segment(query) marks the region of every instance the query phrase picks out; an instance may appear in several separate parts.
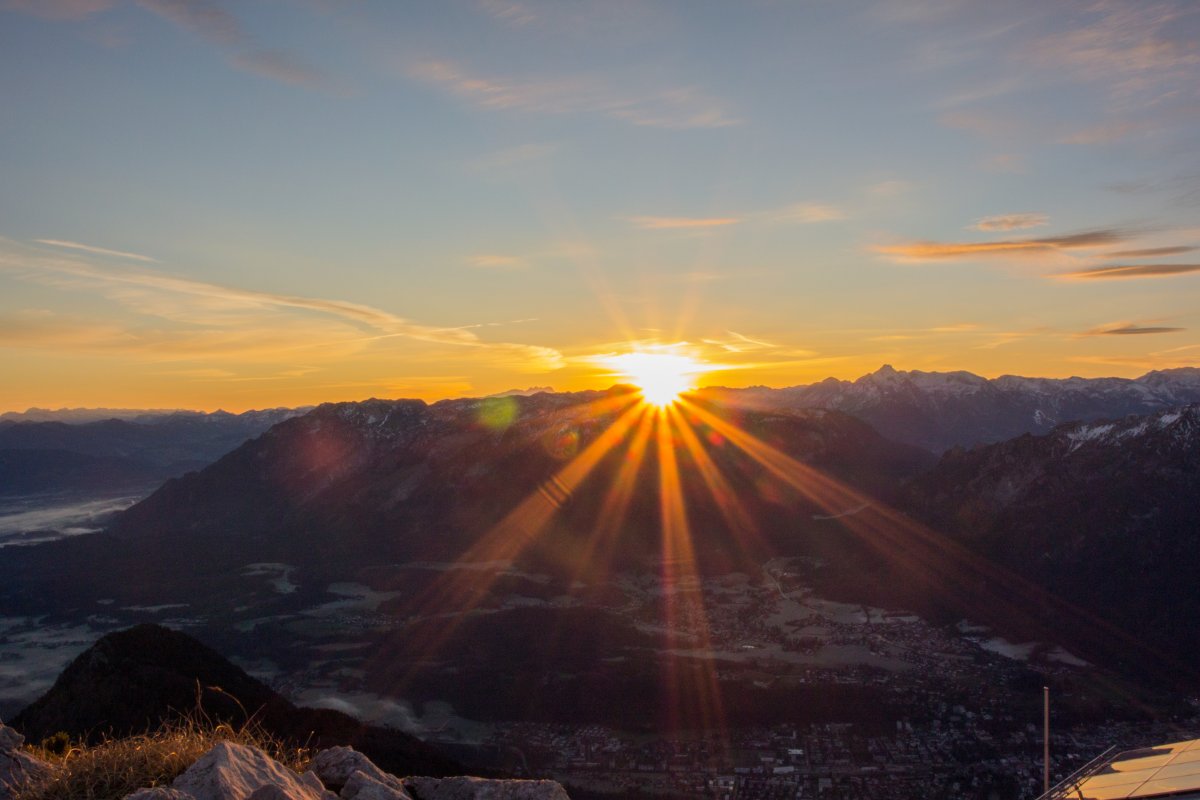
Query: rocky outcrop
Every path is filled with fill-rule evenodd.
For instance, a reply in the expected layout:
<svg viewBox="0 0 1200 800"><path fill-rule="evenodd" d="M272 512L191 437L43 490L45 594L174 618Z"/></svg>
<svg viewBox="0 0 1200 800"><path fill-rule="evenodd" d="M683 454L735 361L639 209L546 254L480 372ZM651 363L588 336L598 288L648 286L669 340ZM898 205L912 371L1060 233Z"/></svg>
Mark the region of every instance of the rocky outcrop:
<svg viewBox="0 0 1200 800"><path fill-rule="evenodd" d="M350 777L341 791L341 800L413 800L405 790L402 783L392 776L384 776L386 780L379 780L361 771L356 771Z"/></svg>
<svg viewBox="0 0 1200 800"><path fill-rule="evenodd" d="M174 781L171 788L158 787L142 789L127 796L125 800L507 800L570 800L561 784L547 780L494 780L471 777L438 778L426 777L401 778L383 771L362 754L349 747L335 747L317 753L308 770L299 776L257 748L225 742L214 747ZM0 800L8 799L0 791Z"/></svg>
<svg viewBox="0 0 1200 800"><path fill-rule="evenodd" d="M361 773L366 777L378 783L387 784L394 781L395 788L403 790L399 780L381 770L365 755L351 747L338 746L321 751L312 760L309 769L328 788L338 791L348 784L355 773Z"/></svg>
<svg viewBox="0 0 1200 800"><path fill-rule="evenodd" d="M185 793L198 800L246 800L252 796L259 800L323 800L326 796L331 797L315 774L307 771L302 777L297 775L256 748L222 741L198 760L173 782L172 788ZM265 787L275 787L264 794L258 794Z"/></svg>
<svg viewBox="0 0 1200 800"><path fill-rule="evenodd" d="M21 750L24 738L20 733L0 723L0 800L8 800L13 794L13 789L24 784L40 780L52 774L54 769L51 765Z"/></svg>

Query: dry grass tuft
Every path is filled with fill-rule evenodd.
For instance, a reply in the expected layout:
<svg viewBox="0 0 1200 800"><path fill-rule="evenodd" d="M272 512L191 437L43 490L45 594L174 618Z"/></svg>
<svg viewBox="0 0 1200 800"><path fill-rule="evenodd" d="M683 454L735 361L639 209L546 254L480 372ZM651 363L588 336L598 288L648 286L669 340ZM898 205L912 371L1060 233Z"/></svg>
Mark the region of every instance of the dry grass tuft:
<svg viewBox="0 0 1200 800"><path fill-rule="evenodd" d="M224 741L257 747L285 766L301 773L307 766L312 754L305 748L289 747L254 722L235 728L223 723L215 723L202 713L196 713L162 725L157 731L131 737L106 739L96 744L73 744L58 754L36 747L27 748L32 754L58 767L56 775L50 779L18 788L12 800L119 800L142 787L167 786L201 756L218 743Z"/></svg>

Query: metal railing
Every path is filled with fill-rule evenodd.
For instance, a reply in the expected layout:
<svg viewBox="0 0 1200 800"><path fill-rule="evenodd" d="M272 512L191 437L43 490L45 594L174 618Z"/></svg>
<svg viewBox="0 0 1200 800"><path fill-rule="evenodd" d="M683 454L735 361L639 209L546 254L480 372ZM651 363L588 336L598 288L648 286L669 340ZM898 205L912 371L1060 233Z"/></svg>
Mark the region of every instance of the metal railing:
<svg viewBox="0 0 1200 800"><path fill-rule="evenodd" d="M1110 747L1060 781L1043 794L1039 796L1036 800L1067 800L1072 790L1076 789L1086 780L1108 764L1110 758L1118 749L1115 745Z"/></svg>

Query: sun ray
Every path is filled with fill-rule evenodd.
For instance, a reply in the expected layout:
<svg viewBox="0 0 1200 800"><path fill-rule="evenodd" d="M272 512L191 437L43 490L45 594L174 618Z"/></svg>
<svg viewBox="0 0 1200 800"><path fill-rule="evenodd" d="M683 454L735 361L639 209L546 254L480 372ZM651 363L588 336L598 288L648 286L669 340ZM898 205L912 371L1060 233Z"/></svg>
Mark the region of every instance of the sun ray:
<svg viewBox="0 0 1200 800"><path fill-rule="evenodd" d="M735 537L750 539L757 544L762 542L756 525L739 500L737 494L702 444L692 427L676 406L667 408L667 415L685 448L694 461L703 481L714 500L723 519Z"/></svg>
<svg viewBox="0 0 1200 800"><path fill-rule="evenodd" d="M606 580L612 553L618 542L620 533L636 488L637 479L647 451L647 447L656 418L648 406L640 405L642 413L620 468L604 497L593 534L587 541L575 573L575 580L582 578L586 570L591 570L590 579L594 585Z"/></svg>
<svg viewBox="0 0 1200 800"><path fill-rule="evenodd" d="M590 444L570 462L538 487L458 558L458 564L511 562L533 543L548 523L606 455L625 440L633 426L646 409L629 395L608 399L609 404L615 400L628 407ZM411 605L412 614L427 621L433 616L439 617L430 624L421 625L412 632L409 646L426 656L432 655L453 635L464 615L475 609L495 584L496 573L448 569L441 579L419 596ZM456 612L452 619L444 616L446 608Z"/></svg>
<svg viewBox="0 0 1200 800"><path fill-rule="evenodd" d="M656 412L655 431L660 473L660 510L662 549L662 579L668 656L664 662L664 681L667 694L667 717L672 729L680 729L684 711L694 711L704 729L720 733L725 730L723 703L712 657L712 646L702 594L703 586L698 572L683 494L674 438L665 408ZM683 670L683 661L678 652L684 649L696 651L700 655ZM686 628L692 630L693 646L688 648L682 634Z"/></svg>

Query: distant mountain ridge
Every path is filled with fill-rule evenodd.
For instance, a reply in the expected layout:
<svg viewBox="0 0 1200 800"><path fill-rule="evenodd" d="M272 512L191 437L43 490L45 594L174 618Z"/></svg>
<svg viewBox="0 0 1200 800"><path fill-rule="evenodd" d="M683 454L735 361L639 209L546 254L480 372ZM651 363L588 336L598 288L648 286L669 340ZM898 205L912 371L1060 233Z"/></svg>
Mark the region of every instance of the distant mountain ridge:
<svg viewBox="0 0 1200 800"><path fill-rule="evenodd" d="M937 452L1006 440L1027 433L1047 434L1060 423L1122 417L1131 414L1145 414L1200 401L1200 367L1152 371L1136 379L1114 378L1030 378L1007 375L990 380L965 371L947 372L899 371L886 364L878 370L851 382L830 378L815 384L783 388L710 389L704 391L727 402L757 408L829 408L862 418L888 438Z"/></svg>
<svg viewBox="0 0 1200 800"><path fill-rule="evenodd" d="M457 547L495 524L499 511L513 508L601 435L619 415L611 402L634 397L627 387L608 391L513 396L513 422L497 428L487 421L488 400L446 400L428 405L418 400L377 400L323 405L311 413L276 426L196 475L169 482L156 493L122 515L114 531L124 538L169 531L180 537L235 531L242 537L257 533L282 542L285 529L297 528L319 548L334 540L343 555L358 546L375 558L388 551L396 556L434 558L457 556ZM741 424L790 454L874 491L886 493L933 462L932 456L913 447L892 443L852 416L824 410L796 410L785 412L754 411L741 415ZM633 508L657 526L659 488L651 449ZM590 490L566 506L578 529L594 527L600 492ZM597 468L595 481L603 487L612 480L632 436L632 430ZM688 475L683 491L697 493L697 508L712 508L697 477ZM733 457L714 447L714 459Z"/></svg>
<svg viewBox="0 0 1200 800"><path fill-rule="evenodd" d="M173 417L188 417L195 418L210 417L216 419L235 417L252 418L278 416L281 412L297 411L301 413L311 409L312 405L293 409L282 407L247 411L236 414L222 410L207 412L182 409L156 409L94 408L83 407L51 409L32 407L23 412L12 411L0 413L0 422L59 422L69 424L82 424L113 419L137 422L147 424Z"/></svg>
<svg viewBox="0 0 1200 800"><path fill-rule="evenodd" d="M175 412L86 421L75 415L71 421L0 421L0 496L51 491L93 491L121 489L155 483L205 466L248 439L261 434L277 423L306 412L307 408L280 409L231 413Z"/></svg>

